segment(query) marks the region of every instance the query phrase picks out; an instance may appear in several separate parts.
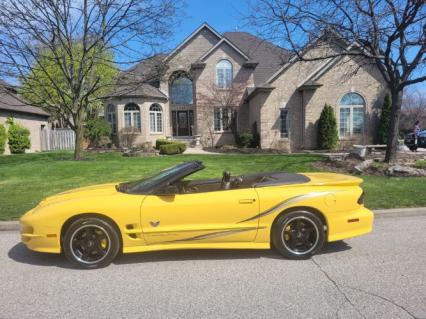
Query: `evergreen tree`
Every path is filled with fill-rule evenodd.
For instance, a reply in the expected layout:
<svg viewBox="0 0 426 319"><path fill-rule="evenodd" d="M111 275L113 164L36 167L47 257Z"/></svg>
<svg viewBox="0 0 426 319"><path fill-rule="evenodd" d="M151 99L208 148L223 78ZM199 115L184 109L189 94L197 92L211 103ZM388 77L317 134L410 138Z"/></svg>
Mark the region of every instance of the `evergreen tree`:
<svg viewBox="0 0 426 319"><path fill-rule="evenodd" d="M338 142L338 138L337 123L333 108L329 104L325 104L324 108L320 116L318 127L318 144L321 149L332 149L336 148Z"/></svg>

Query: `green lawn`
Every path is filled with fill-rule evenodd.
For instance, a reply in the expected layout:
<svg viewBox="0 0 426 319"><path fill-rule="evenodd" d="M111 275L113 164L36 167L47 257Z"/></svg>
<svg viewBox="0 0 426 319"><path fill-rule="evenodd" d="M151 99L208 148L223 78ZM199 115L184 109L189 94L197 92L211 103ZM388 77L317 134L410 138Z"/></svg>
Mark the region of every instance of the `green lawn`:
<svg viewBox="0 0 426 319"><path fill-rule="evenodd" d="M264 171L286 170L292 172L313 171L312 162L322 160L321 156L313 155L214 155L193 156L189 155L165 156L146 158L126 158L116 153L94 154L88 154L86 160L78 162L72 160L71 152L44 153L7 156L0 156L0 220L16 219L23 213L34 206L44 197L69 189L82 186L108 182L136 179L183 161L198 159L202 160L207 168L196 175L201 178L221 176L223 170L229 170L234 174L250 173ZM413 206L426 206L426 178L394 178L366 176L364 186L367 196L366 205L371 208L383 208Z"/></svg>

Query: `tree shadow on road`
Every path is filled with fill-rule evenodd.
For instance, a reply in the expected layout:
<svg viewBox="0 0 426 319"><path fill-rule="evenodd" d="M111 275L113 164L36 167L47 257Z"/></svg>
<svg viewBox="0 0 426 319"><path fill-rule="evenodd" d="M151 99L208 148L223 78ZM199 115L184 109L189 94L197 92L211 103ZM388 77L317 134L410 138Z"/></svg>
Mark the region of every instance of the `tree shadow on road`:
<svg viewBox="0 0 426 319"><path fill-rule="evenodd" d="M283 259L275 250L212 250L178 250L162 251L128 254L119 256L114 262L116 265L138 263L148 263L174 261L199 260L257 259L261 258L278 259ZM23 243L19 243L12 247L8 253L9 258L19 263L41 266L45 266L65 268L73 268L63 255L38 253L28 250ZM351 249L351 246L341 241L326 244L320 254L330 254Z"/></svg>

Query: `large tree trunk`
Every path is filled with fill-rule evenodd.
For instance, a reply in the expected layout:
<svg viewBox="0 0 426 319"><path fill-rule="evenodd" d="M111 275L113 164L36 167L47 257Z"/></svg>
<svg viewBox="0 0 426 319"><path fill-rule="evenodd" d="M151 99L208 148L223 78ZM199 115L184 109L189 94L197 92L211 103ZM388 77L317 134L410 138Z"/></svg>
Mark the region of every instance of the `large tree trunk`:
<svg viewBox="0 0 426 319"><path fill-rule="evenodd" d="M392 104L390 124L388 135L387 146L385 158L385 162L389 163L396 161L398 144L399 122L401 112L402 98L403 93L402 90L398 91L392 89L391 96Z"/></svg>
<svg viewBox="0 0 426 319"><path fill-rule="evenodd" d="M81 160L82 158L82 152L84 140L84 127L82 123L78 123L75 128L75 145L74 156L74 160Z"/></svg>

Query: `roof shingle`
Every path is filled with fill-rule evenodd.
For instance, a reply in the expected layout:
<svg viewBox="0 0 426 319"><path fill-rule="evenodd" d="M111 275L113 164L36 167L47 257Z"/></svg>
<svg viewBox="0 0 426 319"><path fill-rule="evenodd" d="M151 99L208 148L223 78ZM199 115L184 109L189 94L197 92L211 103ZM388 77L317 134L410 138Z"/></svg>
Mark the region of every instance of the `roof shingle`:
<svg viewBox="0 0 426 319"><path fill-rule="evenodd" d="M46 112L40 108L30 105L26 103L18 97L17 93L14 87L1 80L0 81L0 110L4 110L14 112L18 112L22 113L33 114L46 117L51 116Z"/></svg>

